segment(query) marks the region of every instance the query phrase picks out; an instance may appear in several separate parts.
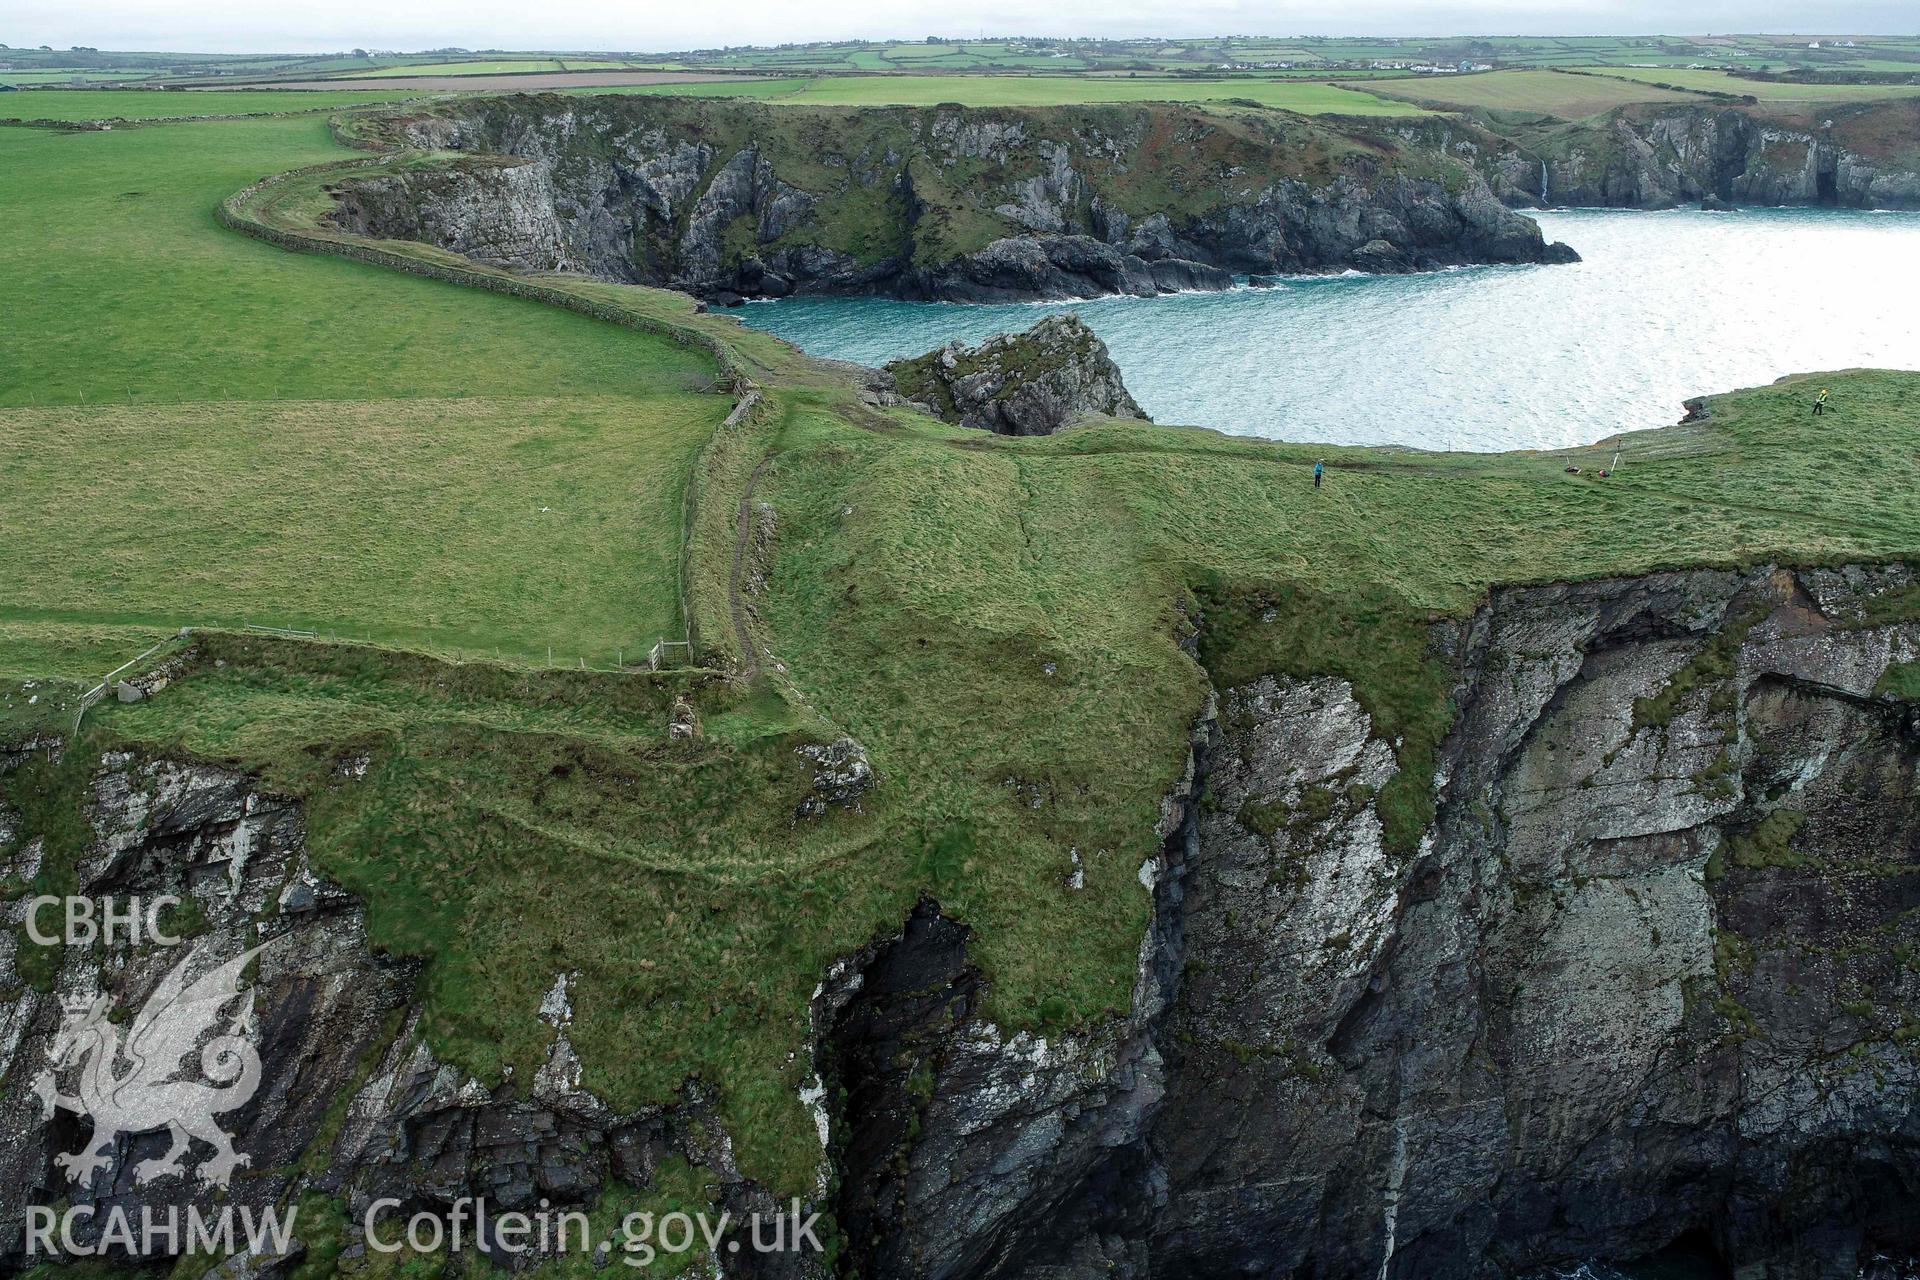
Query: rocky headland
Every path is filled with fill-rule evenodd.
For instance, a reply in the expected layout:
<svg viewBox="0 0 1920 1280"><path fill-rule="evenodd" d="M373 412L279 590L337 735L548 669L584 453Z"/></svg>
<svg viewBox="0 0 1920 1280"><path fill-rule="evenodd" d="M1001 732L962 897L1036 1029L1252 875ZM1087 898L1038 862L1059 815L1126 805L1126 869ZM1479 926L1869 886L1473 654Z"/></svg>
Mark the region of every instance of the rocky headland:
<svg viewBox="0 0 1920 1280"><path fill-rule="evenodd" d="M1910 569L1695 572L1498 591L1470 620L1435 626L1431 643L1454 664L1456 720L1437 761L1438 814L1411 850L1395 850L1380 797L1397 770L1394 750L1342 679L1263 676L1222 687L1195 733L1188 786L1170 798L1131 1016L1092 1035L1005 1037L976 1016L984 976L968 962L968 931L929 904L822 995L823 1063L845 1092L832 1130L843 1161L838 1206L860 1275L1081 1278L1252 1274L1402 1280L1530 1275L1596 1258L1634 1259L1680 1242L1743 1278L1896 1276L1920 1254L1920 1087L1913 895L1920 882L1920 720L1913 705L1873 694L1881 672L1920 647L1920 627L1873 625L1877 601L1912 588Z"/></svg>
<svg viewBox="0 0 1920 1280"><path fill-rule="evenodd" d="M578 98L543 95L480 100L390 116L377 129L384 144L434 153L439 159L336 183L333 223L361 235L418 240L515 270L579 272L614 281L667 285L714 300L813 293L992 302L1228 288L1234 273L1426 270L1468 263L1564 262L1577 256L1504 207L1469 161L1405 141L1389 127L1353 121L1321 122L1271 111L1167 105L1009 109L946 107L843 110L647 97Z"/></svg>

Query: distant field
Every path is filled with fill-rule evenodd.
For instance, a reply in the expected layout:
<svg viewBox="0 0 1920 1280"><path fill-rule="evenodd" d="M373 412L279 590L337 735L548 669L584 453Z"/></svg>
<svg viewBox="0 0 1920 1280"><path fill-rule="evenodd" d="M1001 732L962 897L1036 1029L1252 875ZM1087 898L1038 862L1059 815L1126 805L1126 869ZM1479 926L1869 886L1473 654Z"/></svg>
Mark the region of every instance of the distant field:
<svg viewBox="0 0 1920 1280"><path fill-rule="evenodd" d="M559 61L548 59L501 60L398 65L353 72L341 79L376 79L427 73L445 76L491 75L526 72L557 72L569 69Z"/></svg>
<svg viewBox="0 0 1920 1280"><path fill-rule="evenodd" d="M56 84L129 80L138 80L148 78L157 73L145 70L118 71L96 69L64 70L32 70L0 71L0 83L24 86L40 86Z"/></svg>
<svg viewBox="0 0 1920 1280"><path fill-rule="evenodd" d="M1602 75L1573 75L1543 70L1516 70L1467 75L1390 81L1368 81L1368 91L1383 96L1449 107L1539 112L1570 120L1600 114L1623 105L1644 102L1699 102L1696 96L1632 83Z"/></svg>
<svg viewBox="0 0 1920 1280"><path fill-rule="evenodd" d="M450 75L423 74L423 68L407 68L409 74L384 77L376 81L331 79L277 81L273 88L292 91L325 92L342 83L377 83L395 93L456 92L544 92L588 88L657 87L668 91L674 86L697 86L756 83L756 77L720 72L682 72L651 70L551 71L522 74L484 74Z"/></svg>
<svg viewBox="0 0 1920 1280"><path fill-rule="evenodd" d="M82 122L121 119L160 119L207 116L236 116L263 113L316 111L400 100L411 94L399 88L376 90L310 92L234 90L214 91L118 90L26 90L0 95L0 119L33 120L44 119Z"/></svg>
<svg viewBox="0 0 1920 1280"><path fill-rule="evenodd" d="M72 133L0 128L0 470L7 478L0 519L9 583L0 607L0 647L35 644L36 626L78 644L85 629L269 621L460 653L543 661L550 642L559 660L606 665L675 627L679 506L689 457L729 409L708 356L667 339L542 305L332 258L287 253L221 228L211 214L219 200L263 174L346 155L315 115ZM0 652L0 672L22 666Z"/></svg>
<svg viewBox="0 0 1920 1280"><path fill-rule="evenodd" d="M1656 81L1694 90L1752 96L1764 103L1841 102L1875 101L1920 96L1920 86L1906 85L1797 84L1754 80L1711 70L1612 68L1605 72L1606 77L1645 82Z"/></svg>
<svg viewBox="0 0 1920 1280"><path fill-rule="evenodd" d="M801 77L719 77L704 77L696 81L652 82L603 85L593 82L569 84L555 87L559 92L587 94L621 93L660 96L735 97L759 99L784 99L799 93L812 81Z"/></svg>
<svg viewBox="0 0 1920 1280"><path fill-rule="evenodd" d="M1243 79L1210 81L1151 77L1105 78L1059 76L936 76L820 77L784 101L828 105L930 105L947 102L981 106L1028 106L1137 101L1217 101L1237 98L1305 114L1337 114L1391 116L1418 114L1417 108L1329 84L1308 81Z"/></svg>

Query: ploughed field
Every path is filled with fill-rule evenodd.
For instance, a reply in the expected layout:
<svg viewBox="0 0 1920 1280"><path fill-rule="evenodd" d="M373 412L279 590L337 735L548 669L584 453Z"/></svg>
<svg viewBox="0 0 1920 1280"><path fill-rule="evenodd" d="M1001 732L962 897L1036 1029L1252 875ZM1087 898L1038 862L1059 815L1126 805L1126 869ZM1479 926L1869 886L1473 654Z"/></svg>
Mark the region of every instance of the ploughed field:
<svg viewBox="0 0 1920 1280"><path fill-rule="evenodd" d="M1517 69L1467 75L1362 82L1365 90L1380 96L1420 103L1443 109L1480 109L1509 112L1535 112L1575 121L1634 104L1711 104L1713 95L1753 96L1761 105L1876 102L1920 97L1920 84L1866 84L1798 83L1758 80L1711 69L1607 67L1564 71Z"/></svg>

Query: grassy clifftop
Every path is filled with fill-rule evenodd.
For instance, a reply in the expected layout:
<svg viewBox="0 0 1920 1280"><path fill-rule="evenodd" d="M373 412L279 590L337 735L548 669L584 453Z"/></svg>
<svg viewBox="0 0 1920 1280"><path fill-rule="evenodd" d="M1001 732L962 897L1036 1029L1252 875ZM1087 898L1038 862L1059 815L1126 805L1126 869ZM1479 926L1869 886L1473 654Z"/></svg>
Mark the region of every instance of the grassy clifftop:
<svg viewBox="0 0 1920 1280"><path fill-rule="evenodd" d="M1582 455L1583 476L1566 475L1561 458L1307 449L1121 423L1014 441L868 409L834 381L798 377L770 388L773 411L734 442L760 462L745 580L763 674L746 684L457 667L354 649L209 637L185 678L153 701L94 713L91 750L115 742L240 762L312 798L317 865L369 899L380 944L431 958L429 1034L437 1050L485 1077L540 1061L547 1033L532 1013L555 972L576 972L574 1037L591 1087L622 1106L669 1097L689 1074L718 1086L747 1169L781 1186L807 1185L813 1132L798 1106L808 993L831 960L894 928L923 893L973 925L994 1015L1013 1025L1063 1028L1125 1008L1149 900L1137 877L1210 677L1181 644L1200 625L1202 657L1220 682L1267 670L1342 674L1396 748L1403 771L1380 797L1391 845L1405 855L1428 818L1431 753L1448 724L1448 669L1425 646L1428 621L1469 611L1491 584L1763 560L1879 560L1920 555L1914 460L1920 440L1920 374L1831 376L1839 413L1814 425L1805 380L1719 399L1708 423L1627 440L1622 470L1596 480L1611 446ZM846 733L864 745L879 781L858 807L796 818L812 777L799 746ZM667 735L674 693L690 695L706 732L690 744ZM335 760L370 756L365 780L339 786ZM1331 460L1327 488L1310 487L1312 457Z"/></svg>
<svg viewBox="0 0 1920 1280"><path fill-rule="evenodd" d="M77 854L86 768L108 746L233 761L306 798L315 864L366 898L377 943L427 960L428 1038L439 1053L490 1080L530 1077L552 1034L535 1013L555 974L569 971L586 1085L623 1108L668 1097L691 1075L717 1090L746 1171L787 1189L810 1187L819 1151L800 1101L809 994L831 960L896 927L923 893L971 923L993 1014L1011 1026L1069 1027L1125 1007L1150 902L1138 876L1210 680L1188 642L1227 680L1260 669L1334 672L1350 679L1404 767L1383 807L1403 851L1430 804L1424 767L1447 722L1446 673L1424 644L1430 618L1468 612L1494 583L1623 574L1682 564L1892 559L1920 554L1920 374L1832 374L1835 416L1812 420L1808 379L1718 398L1707 422L1626 439L1620 471L1598 480L1613 445L1561 457L1307 448L1120 422L1016 441L867 406L837 371L707 317L765 389L764 410L728 427L699 355L650 335L527 302L322 257L286 255L215 227L212 203L265 171L339 155L310 118L60 137L0 131L13 265L37 285L13 294L42 344L19 342L0 417L11 468L32 490L5 517L13 612L0 616L0 669L24 677L97 675L145 646L146 632L296 599L377 644L303 643L211 632L159 697L95 710L79 750L17 770L2 784L22 840L49 836L48 877ZM689 531L689 593L745 624L724 647L752 676L567 672L490 659L491 627L571 636L633 634L675 590L658 549L683 546L676 495L691 467L709 483ZM877 781L859 805L802 815L815 770L800 748L847 734L864 745ZM567 287L692 319L683 298L574 280ZM88 514L74 472L120 476L111 523ZM42 685L0 704L31 732L47 729ZM669 734L676 696L699 714L699 738ZM138 367L137 408L96 409ZM304 403L259 404L275 373ZM585 534L541 543L553 514ZM1330 460L1326 488L1310 486L1314 458ZM398 651L416 643L469 661Z"/></svg>

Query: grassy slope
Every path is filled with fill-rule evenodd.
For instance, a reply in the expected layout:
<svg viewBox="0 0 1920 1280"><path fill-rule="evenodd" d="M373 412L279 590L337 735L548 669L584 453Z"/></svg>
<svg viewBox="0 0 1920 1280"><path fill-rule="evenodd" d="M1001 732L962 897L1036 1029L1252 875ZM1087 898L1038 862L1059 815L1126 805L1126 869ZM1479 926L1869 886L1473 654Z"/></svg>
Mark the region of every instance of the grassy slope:
<svg viewBox="0 0 1920 1280"><path fill-rule="evenodd" d="M11 580L0 621L47 626L266 622L331 628L435 648L557 658L608 665L677 627L678 509L690 456L727 410L707 357L668 341L520 300L480 294L355 263L290 255L221 230L211 216L216 201L265 172L342 155L318 115L72 134L0 128L0 300L0 448L12 498L0 516Z"/></svg>
<svg viewBox="0 0 1920 1280"><path fill-rule="evenodd" d="M1262 444L1201 432L1112 423L1045 440L1014 442L866 409L832 380L774 390L775 415L747 433L769 459L756 494L778 514L769 590L759 601L772 661L765 685L696 691L709 737L691 748L664 742L668 688L593 676L518 676L281 644L210 642L220 659L151 703L96 712L96 731L243 762L300 791L340 753L371 749L377 762L367 784L321 794L313 822L319 864L374 902L375 937L394 949L434 956L431 1032L440 1051L482 1073L537 1061L545 1040L530 1013L555 970L578 970L575 1033L594 1087L621 1104L668 1097L687 1072L719 1085L747 1167L784 1186L805 1185L814 1149L794 1099L807 993L830 960L894 925L923 891L974 924L994 1014L1015 1025L1063 1023L1125 1007L1148 902L1135 877L1205 693L1205 676L1181 648L1183 600L1208 608L1207 658L1223 681L1265 670L1332 671L1352 679L1383 733L1400 737L1407 774L1380 802L1401 846L1425 817L1428 755L1447 722L1447 674L1424 653L1425 620L1469 609L1491 583L1764 559L1869 559L1920 553L1920 374L1830 376L1846 431L1812 427L1804 381L1723 399L1711 426L1629 440L1623 470L1609 481L1565 476L1556 457L1434 455ZM841 729L865 743L881 781L860 811L795 825L789 811L806 786L795 743ZM1322 454L1332 462L1328 488L1314 492L1308 468ZM1087 884L1067 887L1077 851Z"/></svg>
<svg viewBox="0 0 1920 1280"><path fill-rule="evenodd" d="M725 595L735 508L752 473L775 518L764 591L752 596L770 658L754 684L691 687L707 736L692 745L667 741L668 703L682 682L450 665L358 648L207 637L196 669L156 700L96 711L89 746L63 775L35 767L5 785L28 812L56 812L95 749L112 740L236 761L311 799L311 843L318 865L367 897L378 942L429 958L430 1035L439 1051L483 1075L538 1062L546 1037L533 1012L556 972L577 970L574 1035L592 1087L620 1106L669 1097L689 1073L718 1087L746 1169L786 1188L810 1186L817 1150L797 1100L807 996L828 961L896 924L923 891L975 924L993 1012L1013 1025L1068 1023L1125 1007L1148 900L1137 879L1161 798L1177 778L1207 677L1178 644L1196 603L1208 611L1207 657L1225 679L1263 669L1332 670L1351 678L1384 733L1401 737L1406 782L1382 802L1400 838L1423 817L1426 755L1446 722L1445 679L1421 644L1427 617L1468 610L1491 583L1763 559L1882 558L1920 553L1920 374L1833 375L1837 418L1811 421L1804 381L1723 399L1710 425L1633 439L1613 479L1565 476L1557 459L1276 445L1138 424L1097 425L1045 440L1005 440L867 408L835 376L756 334L737 339L770 390L770 413L714 440L695 544L695 593ZM467 345L509 307L523 346L560 360L597 340L577 318L321 259L282 256L203 226L187 238L229 268L187 278L262 290L253 324L300 324L267 298L298 299L310 342L372 322L365 295L406 289L416 341L434 337L419 308L454 299ZM861 738L880 778L861 810L796 824L791 813L808 782L798 743L840 730ZM0 621L0 657L69 666L86 628ZM102 191L193 179L234 160L226 146L207 153L157 152L136 172L103 175ZM482 343L453 352L471 377L516 380L539 395L542 365ZM369 528L370 554L417 552L414 525ZM238 332L216 309L148 335ZM333 761L363 752L374 759L364 783L336 786ZM85 275L47 285L69 306L104 286ZM131 339L92 316L109 358ZM241 420L271 455L278 423ZM1328 457L1329 486L1313 491L1308 468ZM269 555L279 534L262 525L251 535ZM647 383L672 374L645 366L623 375ZM77 338L59 370L89 363ZM595 296L661 296L594 284ZM294 130L280 164L305 159ZM157 306L183 279L148 288ZM1077 853L1087 883L1067 887ZM60 324L54 301L34 321Z"/></svg>

